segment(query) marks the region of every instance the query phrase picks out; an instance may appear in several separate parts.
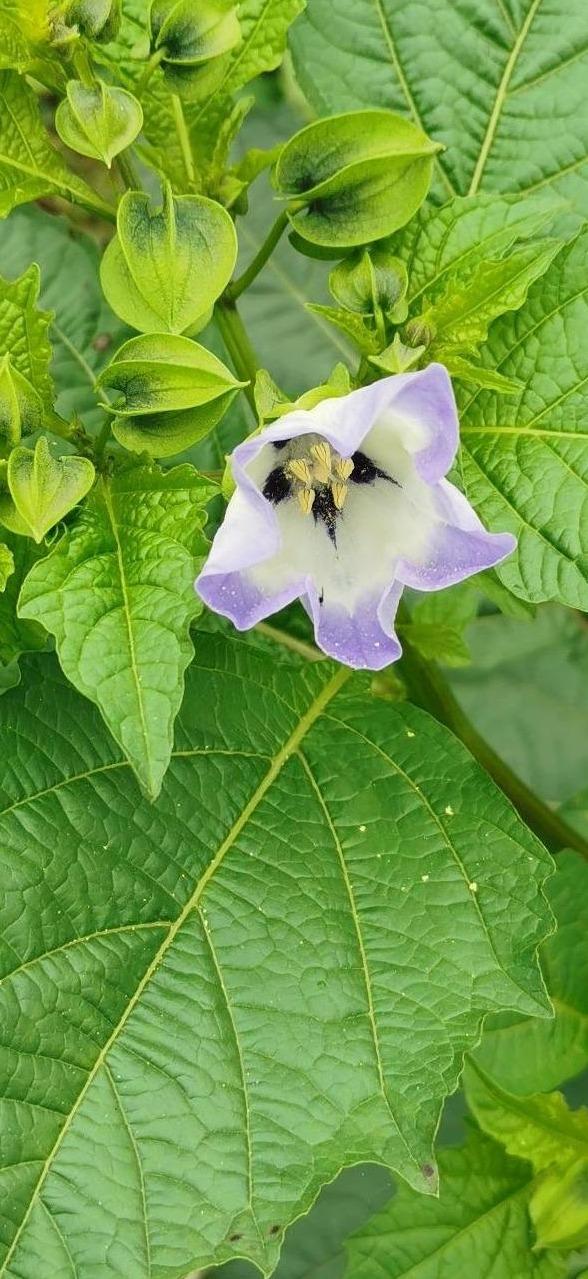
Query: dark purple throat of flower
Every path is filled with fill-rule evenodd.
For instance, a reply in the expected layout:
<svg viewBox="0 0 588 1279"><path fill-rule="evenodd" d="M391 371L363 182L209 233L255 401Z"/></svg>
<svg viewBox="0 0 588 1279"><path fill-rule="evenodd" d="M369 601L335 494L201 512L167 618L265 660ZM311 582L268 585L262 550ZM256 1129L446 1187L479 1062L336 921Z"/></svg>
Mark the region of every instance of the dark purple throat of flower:
<svg viewBox="0 0 588 1279"><path fill-rule="evenodd" d="M336 546L336 524L346 504L350 485L372 485L379 477L399 487L399 483L361 451L354 452L351 458L344 458L332 450L326 440L310 444L308 454L291 457L271 470L263 486L263 496L275 506L289 500L295 500L304 516L312 515L315 524L322 524L332 543ZM275 441L274 448L280 452L298 441Z"/></svg>

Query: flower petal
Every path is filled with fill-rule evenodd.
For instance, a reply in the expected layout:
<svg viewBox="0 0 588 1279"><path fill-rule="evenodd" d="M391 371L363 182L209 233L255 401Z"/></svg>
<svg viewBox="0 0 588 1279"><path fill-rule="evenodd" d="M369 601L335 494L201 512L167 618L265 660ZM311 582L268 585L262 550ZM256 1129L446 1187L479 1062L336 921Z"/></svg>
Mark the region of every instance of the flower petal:
<svg viewBox="0 0 588 1279"><path fill-rule="evenodd" d="M439 518L432 528L426 555L414 560L403 558L398 562L397 577L406 585L422 591L433 591L447 587L485 569L492 567L507 557L516 547L516 538L509 533L494 534L487 532L467 500L452 484L444 480L432 489L437 502Z"/></svg>
<svg viewBox="0 0 588 1279"><path fill-rule="evenodd" d="M379 670L401 657L402 649L399 641L393 630L393 623L403 586L395 582L381 597L368 595L359 600L351 613L339 603L330 602L327 597L320 603L315 588L311 589L302 602L313 619L317 644L327 655L356 669Z"/></svg>

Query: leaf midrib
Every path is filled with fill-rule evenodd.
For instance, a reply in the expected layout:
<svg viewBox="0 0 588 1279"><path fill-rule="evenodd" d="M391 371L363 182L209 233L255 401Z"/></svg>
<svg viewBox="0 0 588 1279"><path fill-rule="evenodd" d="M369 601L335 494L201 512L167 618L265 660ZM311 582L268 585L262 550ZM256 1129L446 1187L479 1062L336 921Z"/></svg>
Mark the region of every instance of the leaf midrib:
<svg viewBox="0 0 588 1279"><path fill-rule="evenodd" d="M100 1051L93 1066L46 1159L25 1213L9 1248L0 1272L0 1276L7 1275L7 1271L53 1163L90 1087L148 985L190 914L197 909L210 880L214 877L225 857L288 761L318 718L350 677L352 671L341 666L333 677L323 686L284 744L273 758L269 768L202 875L183 909L171 925L166 936L145 972L116 1026Z"/></svg>
<svg viewBox="0 0 588 1279"><path fill-rule="evenodd" d="M495 139L501 115L508 92L511 80L524 44L539 7L541 0L533 0L512 48L499 83L494 104L479 154L468 192L468 197L476 194L480 186L488 158Z"/></svg>

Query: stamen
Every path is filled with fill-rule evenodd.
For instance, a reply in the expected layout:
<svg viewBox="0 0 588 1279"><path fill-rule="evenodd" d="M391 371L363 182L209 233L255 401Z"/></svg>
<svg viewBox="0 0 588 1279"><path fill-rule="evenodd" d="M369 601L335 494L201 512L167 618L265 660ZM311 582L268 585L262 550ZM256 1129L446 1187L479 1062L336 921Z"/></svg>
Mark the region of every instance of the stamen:
<svg viewBox="0 0 588 1279"><path fill-rule="evenodd" d="M315 490L311 488L305 488L297 490L296 495L298 503L304 515L308 515L311 513L315 499Z"/></svg>
<svg viewBox="0 0 588 1279"><path fill-rule="evenodd" d="M354 469L353 459L339 458L334 465L334 472L339 479L344 482L349 479Z"/></svg>
<svg viewBox="0 0 588 1279"><path fill-rule="evenodd" d="M310 454L314 461L325 468L329 475L331 468L331 450L327 441L322 441L314 444L310 448Z"/></svg>
<svg viewBox="0 0 588 1279"><path fill-rule="evenodd" d="M342 510L348 494L348 485L335 481L331 486L331 491L335 505L338 510Z"/></svg>
<svg viewBox="0 0 588 1279"><path fill-rule="evenodd" d="M287 469L290 475L305 485L310 487L312 480L311 472L308 464L306 460L301 458L297 458L288 462Z"/></svg>

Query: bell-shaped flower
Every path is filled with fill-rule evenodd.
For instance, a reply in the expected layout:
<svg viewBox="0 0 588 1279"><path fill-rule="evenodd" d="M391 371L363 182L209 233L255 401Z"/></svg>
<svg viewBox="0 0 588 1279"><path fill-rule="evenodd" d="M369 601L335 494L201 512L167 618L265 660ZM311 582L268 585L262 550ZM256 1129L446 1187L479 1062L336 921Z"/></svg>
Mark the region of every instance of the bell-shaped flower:
<svg viewBox="0 0 588 1279"><path fill-rule="evenodd" d="M310 410L294 410L236 447L232 460L236 490L195 587L204 601L243 631L300 597L314 624L316 642L325 653L355 668L379 669L401 656L401 646L394 632L394 620L403 587L432 592L454 584L505 559L517 542L510 533L488 534L464 495L445 479L458 447L458 418L449 375L441 364L432 364L423 371L392 376L338 398L325 400Z"/></svg>

